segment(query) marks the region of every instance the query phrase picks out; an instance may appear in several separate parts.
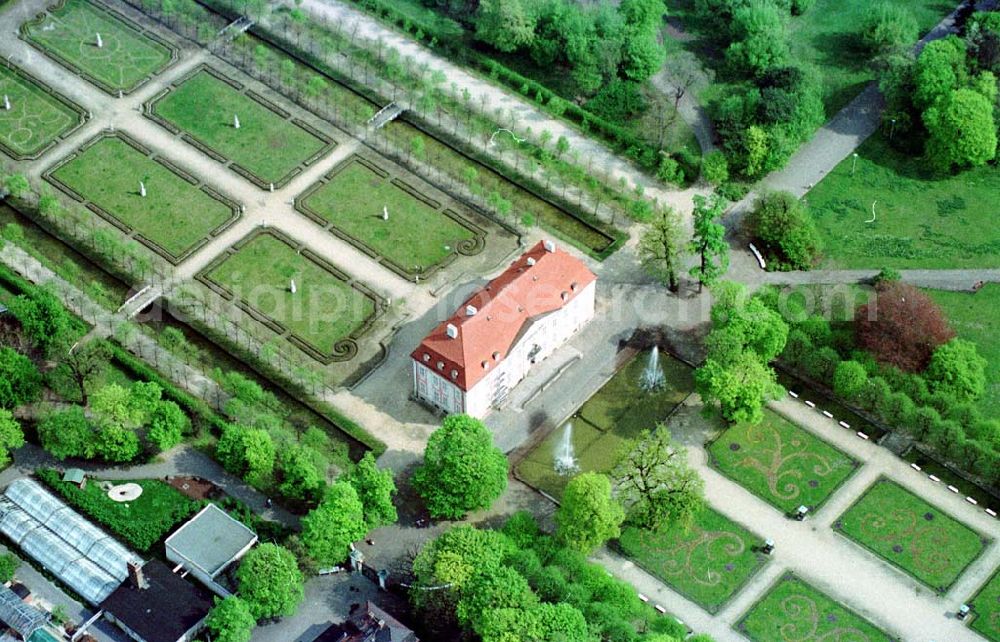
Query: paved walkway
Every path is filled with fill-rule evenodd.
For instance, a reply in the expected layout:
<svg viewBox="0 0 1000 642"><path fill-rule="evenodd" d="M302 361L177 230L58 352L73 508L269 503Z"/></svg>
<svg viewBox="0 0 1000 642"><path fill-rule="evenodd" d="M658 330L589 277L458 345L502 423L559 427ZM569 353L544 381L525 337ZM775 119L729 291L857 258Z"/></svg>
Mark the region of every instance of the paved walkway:
<svg viewBox="0 0 1000 642"><path fill-rule="evenodd" d="M901 281L920 287L960 291L975 291L977 283L1000 282L1000 269L916 269L900 271ZM759 280L763 284L786 285L860 283L870 282L880 272L876 270L815 270L795 272L761 272Z"/></svg>

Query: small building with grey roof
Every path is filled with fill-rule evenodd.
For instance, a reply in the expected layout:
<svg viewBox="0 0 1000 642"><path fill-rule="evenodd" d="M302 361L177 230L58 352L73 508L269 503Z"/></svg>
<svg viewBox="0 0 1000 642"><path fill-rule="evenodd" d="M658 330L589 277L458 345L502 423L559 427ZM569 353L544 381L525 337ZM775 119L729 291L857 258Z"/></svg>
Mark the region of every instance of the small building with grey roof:
<svg viewBox="0 0 1000 642"><path fill-rule="evenodd" d="M181 566L216 594L226 598L231 593L217 580L226 570L245 555L258 540L258 536L249 528L213 504L209 504L170 536L165 543L167 560Z"/></svg>

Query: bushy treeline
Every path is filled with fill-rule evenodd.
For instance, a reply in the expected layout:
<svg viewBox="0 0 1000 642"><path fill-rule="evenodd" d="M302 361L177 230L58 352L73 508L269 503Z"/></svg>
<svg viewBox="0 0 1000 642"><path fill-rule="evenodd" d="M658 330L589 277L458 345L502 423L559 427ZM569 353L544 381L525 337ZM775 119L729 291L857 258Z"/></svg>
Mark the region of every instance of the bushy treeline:
<svg viewBox="0 0 1000 642"><path fill-rule="evenodd" d="M603 568L588 561L583 553L563 547L554 537L542 533L534 519L528 513L517 513L499 530L479 529L466 525L455 527L425 545L413 562L414 586L410 598L432 626L444 634L457 627L474 634L484 642L509 642L533 639L538 642L586 642L597 639L619 642L674 642L685 638L688 630L675 619L657 614L649 605L640 601L633 586L610 576ZM711 642L707 636L695 636L697 642Z"/></svg>
<svg viewBox="0 0 1000 642"><path fill-rule="evenodd" d="M881 281L877 287L874 302L857 308L854 322L834 325L820 315L808 315L792 301L784 300L776 288L766 288L755 295L775 311L780 310L790 328L780 361L833 390L839 398L878 417L881 422L929 447L960 468L995 485L1000 484L1000 420L983 416L974 403L986 392L985 359L978 354L974 343L955 338L937 305L916 288L891 281Z"/></svg>

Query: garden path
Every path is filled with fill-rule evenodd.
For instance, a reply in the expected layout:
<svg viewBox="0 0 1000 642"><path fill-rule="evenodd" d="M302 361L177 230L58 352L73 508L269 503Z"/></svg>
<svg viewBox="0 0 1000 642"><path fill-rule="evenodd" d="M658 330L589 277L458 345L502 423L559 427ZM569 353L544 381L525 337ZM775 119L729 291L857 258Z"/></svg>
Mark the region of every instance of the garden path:
<svg viewBox="0 0 1000 642"><path fill-rule="evenodd" d="M976 283L1000 282L1000 269L985 269L917 269L900 271L901 280L919 287L961 291L974 291ZM778 272L760 272L759 282L763 284L786 285L868 283L880 272L877 270L816 270L812 271Z"/></svg>

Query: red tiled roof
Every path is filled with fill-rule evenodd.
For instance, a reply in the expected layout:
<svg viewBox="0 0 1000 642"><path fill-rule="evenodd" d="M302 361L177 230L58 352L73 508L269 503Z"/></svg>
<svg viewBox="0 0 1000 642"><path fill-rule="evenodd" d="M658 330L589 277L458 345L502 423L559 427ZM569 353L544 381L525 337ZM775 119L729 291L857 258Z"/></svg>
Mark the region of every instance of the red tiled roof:
<svg viewBox="0 0 1000 642"><path fill-rule="evenodd" d="M546 242L540 242L512 263L510 267L484 287L468 298L454 315L436 327L410 355L467 392L506 357L525 325L533 319L563 307L597 278L582 261L557 248L550 252L545 246ZM456 327L457 337L448 336L448 325ZM476 309L473 315L469 315L469 305Z"/></svg>

